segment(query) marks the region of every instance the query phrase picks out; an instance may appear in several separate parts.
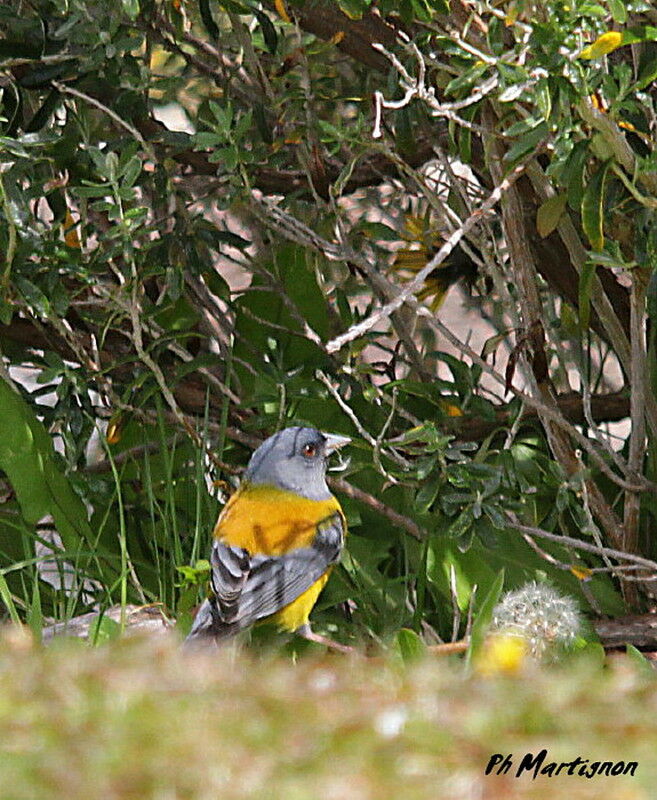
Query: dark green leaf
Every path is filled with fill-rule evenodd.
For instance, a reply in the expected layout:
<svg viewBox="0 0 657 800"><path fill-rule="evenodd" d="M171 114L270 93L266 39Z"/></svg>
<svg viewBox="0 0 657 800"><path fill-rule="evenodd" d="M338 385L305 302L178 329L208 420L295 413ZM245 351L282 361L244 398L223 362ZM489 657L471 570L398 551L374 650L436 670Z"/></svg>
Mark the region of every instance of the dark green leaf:
<svg viewBox="0 0 657 800"><path fill-rule="evenodd" d="M544 238L554 231L558 225L560 219L564 212L567 200L567 194L562 193L554 195L544 202L539 208L537 214L536 224L539 235Z"/></svg>
<svg viewBox="0 0 657 800"><path fill-rule="evenodd" d="M606 177L612 161L606 161L596 171L585 188L581 204L582 226L593 250L601 251L604 246L604 194Z"/></svg>
<svg viewBox="0 0 657 800"><path fill-rule="evenodd" d="M61 64L41 65L32 69L28 69L19 80L19 85L23 87L32 89L50 85L51 81L61 78L70 68L67 63Z"/></svg>
<svg viewBox="0 0 657 800"><path fill-rule="evenodd" d="M449 82L445 89L445 94L455 94L463 89L467 89L479 82L482 77L491 68L487 65L480 62L472 67L464 71L458 76Z"/></svg>
<svg viewBox="0 0 657 800"><path fill-rule="evenodd" d="M274 26L266 13L252 6L252 10L258 21L262 30L264 40L268 50L272 55L276 55L278 40L278 35Z"/></svg>
<svg viewBox="0 0 657 800"><path fill-rule="evenodd" d="M428 512L437 496L442 484L441 476L436 476L425 483L419 491L416 496L414 505L418 513L424 513Z"/></svg>
<svg viewBox="0 0 657 800"><path fill-rule="evenodd" d="M449 536L454 538L459 539L465 535L471 530L473 523L472 511L468 508L461 512L454 522L449 527L447 532Z"/></svg>
<svg viewBox="0 0 657 800"><path fill-rule="evenodd" d="M508 162L514 162L527 154L536 148L538 144L548 137L548 125L544 122L540 122L536 126L520 137L504 156L504 160Z"/></svg>
<svg viewBox="0 0 657 800"><path fill-rule="evenodd" d="M219 29L215 22L211 12L210 0L199 0L199 10L202 22L210 38L216 41L219 39L220 33Z"/></svg>
<svg viewBox="0 0 657 800"><path fill-rule="evenodd" d="M43 425L34 415L32 411L6 381L0 378L0 406L3 410L0 420L0 467L6 474L17 496L24 519L33 525L50 513L67 549L75 553L83 540L92 544L94 538L87 522L87 511L82 501L72 488L69 482L55 464L52 442Z"/></svg>

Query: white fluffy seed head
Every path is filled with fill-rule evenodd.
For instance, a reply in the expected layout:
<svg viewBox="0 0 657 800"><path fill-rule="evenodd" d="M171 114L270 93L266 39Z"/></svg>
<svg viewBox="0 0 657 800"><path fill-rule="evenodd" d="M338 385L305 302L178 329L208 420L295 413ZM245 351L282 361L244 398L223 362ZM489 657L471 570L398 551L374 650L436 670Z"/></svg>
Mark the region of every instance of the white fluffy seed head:
<svg viewBox="0 0 657 800"><path fill-rule="evenodd" d="M497 631L512 631L522 636L529 642L530 650L534 656L541 657L553 646L566 646L573 643L581 628L581 617L576 601L570 596L562 595L551 586L533 581L516 590L506 593L493 611L491 629Z"/></svg>

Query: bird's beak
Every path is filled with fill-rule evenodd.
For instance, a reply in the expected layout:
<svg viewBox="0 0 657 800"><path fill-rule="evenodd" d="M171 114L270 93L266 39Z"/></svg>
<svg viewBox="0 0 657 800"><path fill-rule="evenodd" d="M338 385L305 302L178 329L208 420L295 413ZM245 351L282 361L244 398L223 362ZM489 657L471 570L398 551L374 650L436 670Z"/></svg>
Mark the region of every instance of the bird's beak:
<svg viewBox="0 0 657 800"><path fill-rule="evenodd" d="M322 432L325 442L325 451L327 455L329 455L348 444L352 441L350 437Z"/></svg>

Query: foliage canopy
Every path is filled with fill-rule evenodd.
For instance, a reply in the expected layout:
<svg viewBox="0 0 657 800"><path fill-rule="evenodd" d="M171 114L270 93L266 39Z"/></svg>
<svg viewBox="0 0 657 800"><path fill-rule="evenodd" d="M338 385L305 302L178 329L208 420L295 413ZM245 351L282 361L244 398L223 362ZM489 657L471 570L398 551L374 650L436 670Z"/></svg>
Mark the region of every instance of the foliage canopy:
<svg viewBox="0 0 657 800"><path fill-rule="evenodd" d="M508 587L545 576L598 614L640 607L651 595L656 504L655 277L657 170L654 139L657 14L650 3L423 0L269 2L10 0L0 8L0 338L5 374L0 380L0 466L7 482L0 514L0 591L17 614L67 616L85 599L53 590L36 578L35 523L50 513L65 544L60 557L97 582L99 603L160 601L185 612L199 593L177 570L204 557L219 504L210 481L232 482L255 443L279 427L302 422L354 437L349 461L333 482L350 522L349 554L324 593L316 621L349 634L387 638L404 626L449 638L460 631L475 588L484 597L504 567ZM487 332L484 348L470 345L471 318ZM335 607L350 599L351 622Z"/></svg>

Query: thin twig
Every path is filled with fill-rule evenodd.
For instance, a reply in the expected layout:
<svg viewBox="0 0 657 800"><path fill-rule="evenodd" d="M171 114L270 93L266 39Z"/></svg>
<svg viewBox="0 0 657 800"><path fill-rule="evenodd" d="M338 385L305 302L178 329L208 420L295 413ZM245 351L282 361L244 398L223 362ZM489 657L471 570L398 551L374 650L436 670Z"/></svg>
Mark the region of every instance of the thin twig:
<svg viewBox="0 0 657 800"><path fill-rule="evenodd" d="M429 533L411 519L396 511L372 495L340 478L329 477L328 482L331 488L345 495L362 503L404 530L419 541L424 541Z"/></svg>
<svg viewBox="0 0 657 800"><path fill-rule="evenodd" d="M345 332L327 343L326 348L329 353L337 352L346 345L362 336L399 308L420 290L430 273L445 260L463 237L480 221L481 217L492 209L499 201L506 190L512 186L524 172L525 164L524 161L511 171L509 175L500 182L489 196L447 239L434 256L400 292L394 299L360 322L354 325Z"/></svg>
<svg viewBox="0 0 657 800"><path fill-rule="evenodd" d="M558 409L552 408L533 396L513 386L508 387L511 392L528 406L537 412L542 414L561 427L587 452L597 467L612 481L623 489L638 490L642 489L653 493L657 492L657 485L641 476L634 482L625 480L617 475L609 466L597 450L595 444L569 423ZM474 363L478 365L499 384L506 387L505 377L492 367L471 348L462 342L424 305L412 297L407 300L418 314L426 318L429 325L437 330Z"/></svg>
<svg viewBox="0 0 657 800"><path fill-rule="evenodd" d="M344 412L349 417L356 428L360 436L372 446L373 453L373 457L375 464L383 476L394 485L400 482L387 472L381 463L380 459L380 455L382 451L382 438L385 432L385 425L380 437L376 438L371 435L364 427L353 410L349 405L341 396L328 377L320 370L316 370L316 377L327 387L328 391ZM391 448L385 454L405 470L409 469L410 465L407 460L402 457ZM390 413L394 413L394 409Z"/></svg>
<svg viewBox="0 0 657 800"><path fill-rule="evenodd" d="M469 646L469 640L465 639L463 640L435 645L431 645L427 647L428 652L434 655L451 655L466 652Z"/></svg>
<svg viewBox="0 0 657 800"><path fill-rule="evenodd" d="M657 573L657 562L623 551L612 548L602 547L568 536L552 533L539 528L522 524L511 514L507 514L507 524L512 528L519 531L520 533L547 539L566 546L592 553L599 556L606 555L612 558L620 559L631 562Z"/></svg>
<svg viewBox="0 0 657 800"><path fill-rule="evenodd" d="M408 303L417 315L424 317L429 325L437 330L461 352L469 358L506 390L506 378L468 346L462 342L423 304L416 300L413 294L416 283L419 285L441 257L447 247L443 247L412 283L406 285L395 300L364 321L367 331L394 308L404 302ZM632 491L644 490L656 493L657 486L642 475L636 476L634 481L619 477L600 454L593 442L568 422L560 411L511 385L510 390L530 408L549 419L565 431L590 457L600 471L620 487ZM334 260L351 260L361 267L366 260L344 246L340 247L323 239L280 209L265 201L255 200L254 205L266 208L269 213L269 225L274 217L277 228L288 238L319 249L327 257ZM361 334L361 329L354 326L345 333L328 343L327 350L334 351ZM500 192L519 176L517 171L505 184L498 187L496 192ZM473 213L466 223L474 220L477 214L483 213L483 208ZM464 235L463 226L454 233ZM494 206L492 195L487 202ZM452 247L451 236L447 243ZM520 165L517 170L523 170Z"/></svg>
<svg viewBox="0 0 657 800"><path fill-rule="evenodd" d="M646 407L648 370L645 349L645 285L639 270L634 270L632 276L632 282L630 294L630 338L632 357L630 368L630 384L632 388L630 397L631 425L629 437L628 460L628 471L630 475L642 475L646 450ZM627 491L625 495L624 510L624 536L623 547L634 552L638 547L641 493Z"/></svg>
<svg viewBox="0 0 657 800"><path fill-rule="evenodd" d="M93 106L104 113L126 130L142 145L151 158L154 158L150 143L146 141L136 127L125 120L110 108L95 98L79 90L55 80L50 82L57 90L64 94L75 97Z"/></svg>

